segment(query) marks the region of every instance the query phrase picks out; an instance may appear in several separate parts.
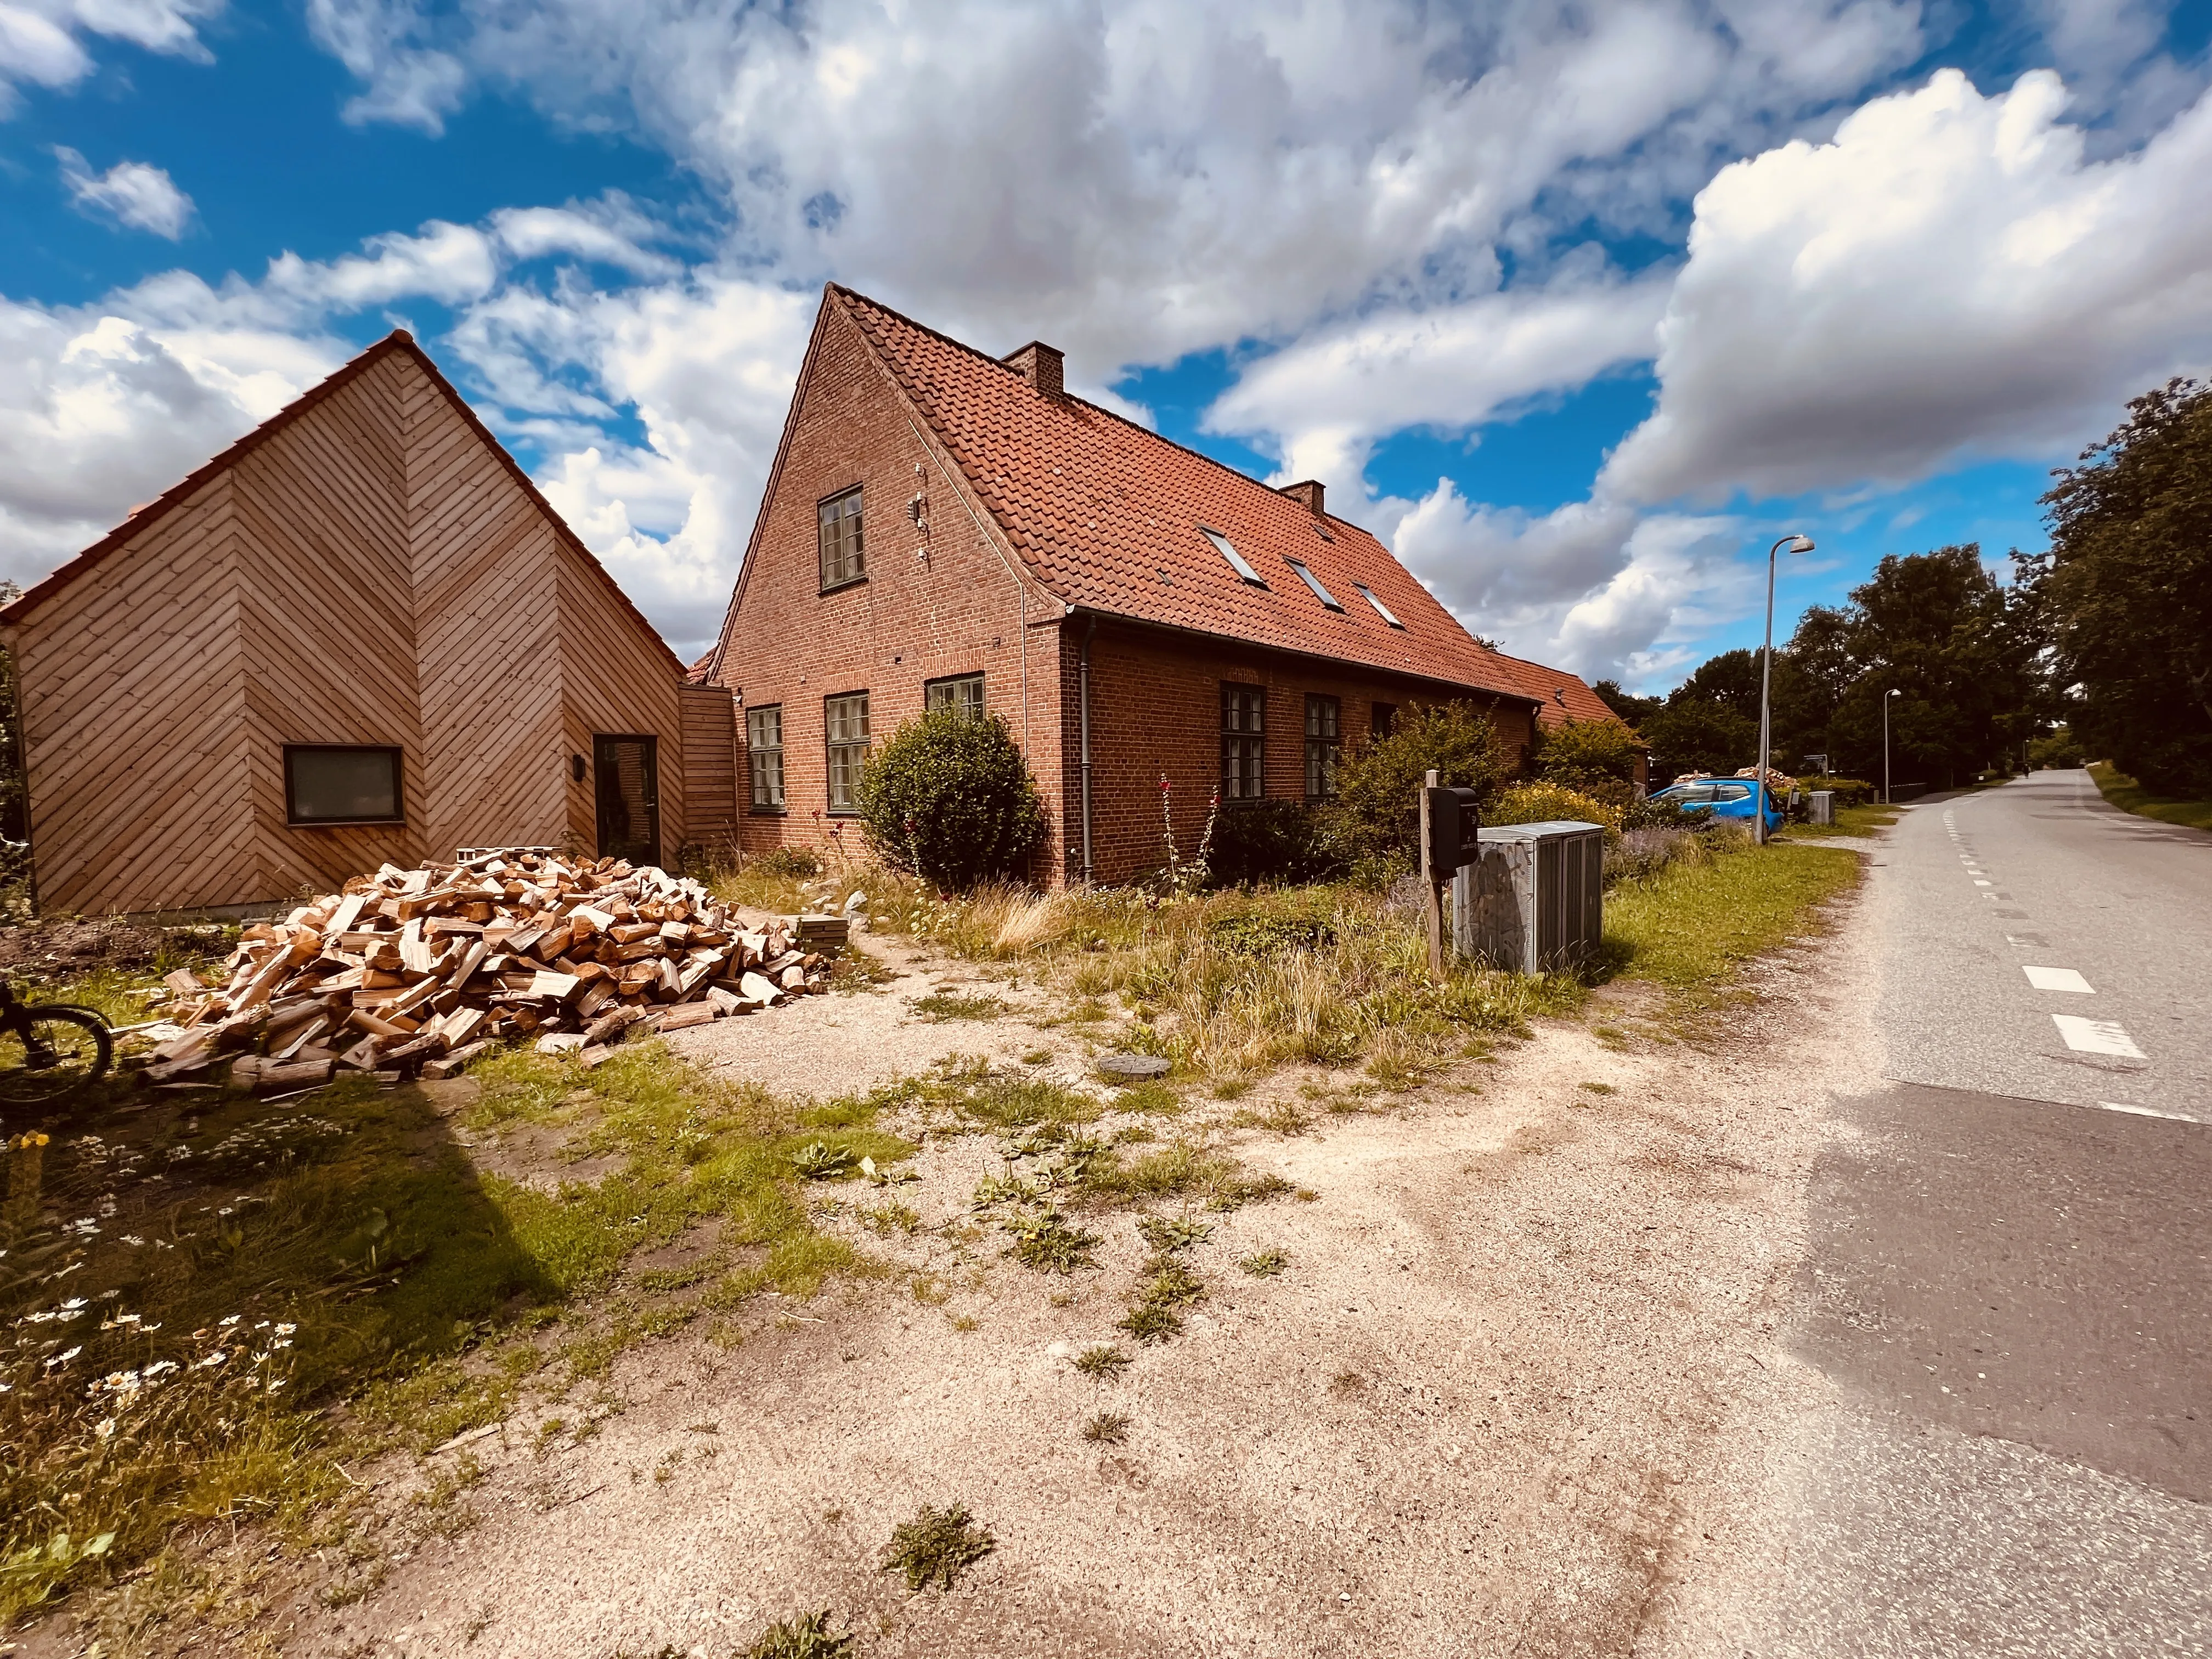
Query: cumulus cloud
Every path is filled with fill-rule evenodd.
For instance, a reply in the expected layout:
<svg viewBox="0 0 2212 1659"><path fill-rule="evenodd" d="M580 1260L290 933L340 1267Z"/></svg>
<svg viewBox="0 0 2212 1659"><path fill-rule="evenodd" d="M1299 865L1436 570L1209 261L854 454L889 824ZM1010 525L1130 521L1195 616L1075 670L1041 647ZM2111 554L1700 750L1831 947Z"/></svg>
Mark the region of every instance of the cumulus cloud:
<svg viewBox="0 0 2212 1659"><path fill-rule="evenodd" d="M176 185L166 170L142 162L121 161L102 174L94 173L82 154L62 145L54 149L63 181L78 209L97 216L107 216L121 225L146 230L173 241L180 239L191 222L195 208L191 198Z"/></svg>
<svg viewBox="0 0 2212 1659"><path fill-rule="evenodd" d="M164 54L203 59L209 56L198 36L198 25L222 10L222 0L0 0L0 118L15 112L23 85L58 88L72 87L91 72L94 62L85 41L91 37L106 37Z"/></svg>
<svg viewBox="0 0 2212 1659"><path fill-rule="evenodd" d="M1828 143L1793 143L1723 170L1697 198L1688 254L1659 327L1658 406L1609 462L1603 487L1642 500L1785 494L1916 480L1964 457L2062 455L2112 421L2124 398L2166 376L2212 362L2212 216L2191 210L2212 168L2212 96L2203 96L2136 153L2086 161L2082 130L2061 120L2067 93L2054 74L2032 71L2003 94L1984 97L1957 70L1943 70L1919 89L1874 100L1849 116Z"/></svg>
<svg viewBox="0 0 2212 1659"><path fill-rule="evenodd" d="M1567 504L1546 515L1468 501L1449 479L1440 479L1433 490L1407 511L1395 529L1394 550L1474 633L1499 639L1509 651L1596 678L1620 674L1638 681L1662 673L1682 660L1685 639L1742 612L1757 586L1735 559L1739 538L1735 520L1722 517L1640 514L1626 505L1598 500Z"/></svg>
<svg viewBox="0 0 2212 1659"><path fill-rule="evenodd" d="M1249 365L1206 412L1210 429L1259 437L1281 455L1285 479L1311 477L1363 496L1365 460L1376 440L1412 427L1462 432L1537 394L1578 386L1611 368L1650 358L1655 348L1655 327L1666 304L1669 276L1656 271L1632 283L1610 280L1601 271L1540 288L1495 292L1452 306L1374 313L1316 332Z"/></svg>

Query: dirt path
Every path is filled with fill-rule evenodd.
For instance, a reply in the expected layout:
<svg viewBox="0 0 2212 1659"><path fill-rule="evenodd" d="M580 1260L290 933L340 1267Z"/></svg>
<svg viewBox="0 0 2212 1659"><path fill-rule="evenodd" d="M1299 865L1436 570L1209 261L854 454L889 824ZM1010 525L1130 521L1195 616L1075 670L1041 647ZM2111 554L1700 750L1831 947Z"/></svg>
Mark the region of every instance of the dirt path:
<svg viewBox="0 0 2212 1659"><path fill-rule="evenodd" d="M978 1243L942 1307L915 1302L897 1280L823 1295L728 1350L684 1336L628 1354L611 1378L621 1407L586 1442L534 1431L574 1406L539 1407L468 1449L490 1472L469 1498L481 1523L418 1549L368 1601L333 1611L310 1601L287 1620L286 1654L730 1655L775 1618L827 1606L864 1656L1626 1654L1674 1594L1701 1516L1724 1505L1713 1437L1765 1399L1778 1309L1797 1262L1804 1179L1819 1132L1816 1078L1838 1060L1839 1006L1856 993L1844 953L1802 951L1763 969L1760 1000L1702 1049L1558 1024L1491 1064L1470 1064L1384 1114L1322 1118L1301 1136L1237 1130L1228 1144L1255 1173L1277 1172L1316 1194L1220 1215L1192 1261L1212 1293L1176 1340L1142 1349L1114 1330L1143 1254L1131 1213L1100 1218L1102 1270L1066 1279L1033 1274ZM850 1040L831 1054L772 1027L733 1025L706 1060L824 1094L924 1065L939 1054L1079 1045L1017 1020L926 1024L904 1001L955 976L930 973L872 999L822 999L806 1017ZM952 1591L914 1595L878 1569L884 1540L920 1505L958 1500L996 1537L996 1549ZM931 1224L960 1222L990 1145L970 1136L931 1142L902 1197ZM1071 1356L1112 1337L1136 1357L1118 1381L1079 1376ZM1101 1410L1131 1419L1123 1444L1090 1443L1079 1430ZM1235 1264L1262 1246L1288 1254L1279 1277L1253 1279ZM1240 1104L1293 1097L1294 1076ZM424 1478L396 1468L395 1495Z"/></svg>

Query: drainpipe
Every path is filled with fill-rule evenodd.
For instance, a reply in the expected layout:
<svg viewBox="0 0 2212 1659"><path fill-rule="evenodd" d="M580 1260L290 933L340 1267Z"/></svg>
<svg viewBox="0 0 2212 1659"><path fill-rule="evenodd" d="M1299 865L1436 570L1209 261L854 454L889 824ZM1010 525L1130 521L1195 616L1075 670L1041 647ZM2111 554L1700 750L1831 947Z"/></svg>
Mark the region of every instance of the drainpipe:
<svg viewBox="0 0 2212 1659"><path fill-rule="evenodd" d="M1091 726L1090 714L1091 649L1097 626L1095 616L1088 618L1079 655L1079 690L1081 842L1083 882L1087 888L1093 882L1094 872L1092 834Z"/></svg>

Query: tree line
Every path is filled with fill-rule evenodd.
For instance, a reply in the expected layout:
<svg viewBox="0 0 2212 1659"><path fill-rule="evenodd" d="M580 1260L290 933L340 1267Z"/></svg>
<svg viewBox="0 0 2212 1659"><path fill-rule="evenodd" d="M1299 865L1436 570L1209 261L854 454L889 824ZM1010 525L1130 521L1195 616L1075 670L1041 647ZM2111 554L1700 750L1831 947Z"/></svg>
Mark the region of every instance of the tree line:
<svg viewBox="0 0 2212 1659"><path fill-rule="evenodd" d="M1975 543L1886 557L1842 606L1812 606L1772 662L1772 756L1781 769L1877 779L1881 767L1883 702L1888 701L1892 775L1898 783L1957 787L1989 771L2105 757L2155 792L2185 798L2212 797L2212 389L2179 378L2130 402L2123 424L2063 470L2041 500L2052 535L2047 552L2010 555L2010 580L1991 573ZM1595 689L1650 747L1654 783L1688 771L1732 772L1756 762L1760 653L1738 649L1711 658L1664 697L1637 697L1607 680Z"/></svg>

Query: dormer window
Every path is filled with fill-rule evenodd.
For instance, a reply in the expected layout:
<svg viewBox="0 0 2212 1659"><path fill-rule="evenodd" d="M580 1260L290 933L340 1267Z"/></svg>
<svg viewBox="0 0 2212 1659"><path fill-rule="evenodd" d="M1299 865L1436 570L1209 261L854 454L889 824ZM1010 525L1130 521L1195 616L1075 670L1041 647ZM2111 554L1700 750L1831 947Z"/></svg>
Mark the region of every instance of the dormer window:
<svg viewBox="0 0 2212 1659"><path fill-rule="evenodd" d="M1363 583L1354 583L1355 586L1382 620L1391 628L1404 630L1404 625L1368 586Z"/></svg>
<svg viewBox="0 0 2212 1659"><path fill-rule="evenodd" d="M1334 597L1308 566L1299 561L1285 559L1291 568L1316 597L1327 608L1342 613L1343 606Z"/></svg>
<svg viewBox="0 0 2212 1659"><path fill-rule="evenodd" d="M1200 526L1201 532L1215 547L1242 580L1249 584L1264 589L1268 586L1260 574L1234 547L1224 534Z"/></svg>

